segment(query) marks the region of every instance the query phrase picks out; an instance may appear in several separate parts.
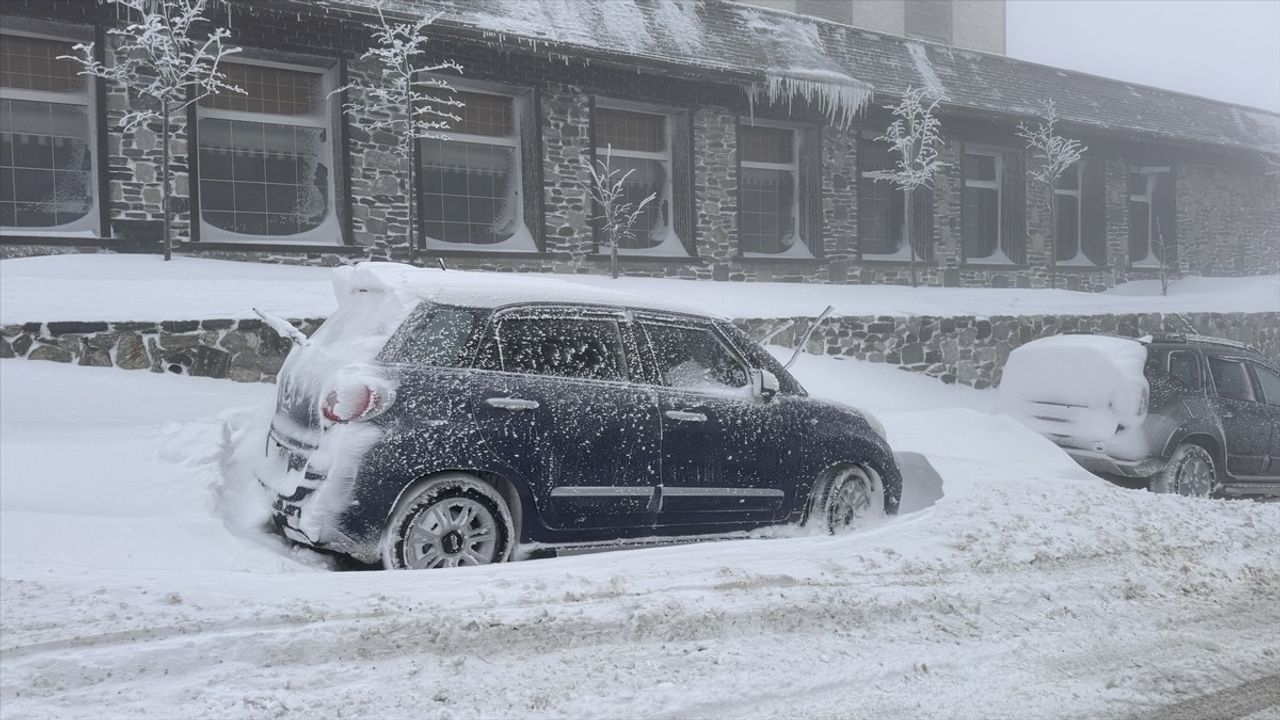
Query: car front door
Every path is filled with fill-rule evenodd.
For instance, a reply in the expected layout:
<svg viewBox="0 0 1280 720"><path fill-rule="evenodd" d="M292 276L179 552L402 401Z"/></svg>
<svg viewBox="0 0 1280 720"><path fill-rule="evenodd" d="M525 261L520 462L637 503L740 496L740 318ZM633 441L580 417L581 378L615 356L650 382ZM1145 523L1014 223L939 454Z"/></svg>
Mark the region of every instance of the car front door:
<svg viewBox="0 0 1280 720"><path fill-rule="evenodd" d="M657 523L668 532L682 526L698 526L706 532L768 524L781 518L790 499L777 471L783 461L778 450L784 439L777 436L781 424L778 407L753 396L747 364L711 324L684 317L643 316L636 322L641 332L637 338L648 355L657 390L662 430L662 480Z"/></svg>
<svg viewBox="0 0 1280 720"><path fill-rule="evenodd" d="M1264 473L1264 466L1271 437L1271 418L1266 405L1257 400L1248 364L1243 359L1209 355L1208 362L1215 391L1215 409L1221 420L1224 436L1227 470L1234 477L1256 476Z"/></svg>
<svg viewBox="0 0 1280 720"><path fill-rule="evenodd" d="M659 472L659 424L654 388L629 382L629 364L640 365L622 312L547 308L536 308L500 313L493 322L477 363L484 377L475 398L474 412L484 442L495 458L526 482L545 526L554 529L648 528L653 523Z"/></svg>
<svg viewBox="0 0 1280 720"><path fill-rule="evenodd" d="M1254 363L1252 367L1260 394L1259 401L1265 403L1265 411L1269 415L1271 427L1270 441L1267 453L1269 463L1263 472L1272 477L1280 477L1280 374L1262 365Z"/></svg>

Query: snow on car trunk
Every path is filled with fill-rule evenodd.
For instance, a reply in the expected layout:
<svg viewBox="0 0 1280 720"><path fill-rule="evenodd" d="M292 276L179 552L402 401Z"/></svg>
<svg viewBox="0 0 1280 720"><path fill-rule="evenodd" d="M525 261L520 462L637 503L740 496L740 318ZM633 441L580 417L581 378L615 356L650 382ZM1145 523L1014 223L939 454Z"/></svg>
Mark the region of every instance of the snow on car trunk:
<svg viewBox="0 0 1280 720"><path fill-rule="evenodd" d="M1144 372L1147 356L1147 347L1137 340L1108 336L1082 335L1060 335L1037 340L1013 350L1007 362L999 390L998 411L1015 417L1032 429L1064 446L1106 453L1123 459L1140 459L1148 453L1141 425L1146 416L1149 387Z"/></svg>

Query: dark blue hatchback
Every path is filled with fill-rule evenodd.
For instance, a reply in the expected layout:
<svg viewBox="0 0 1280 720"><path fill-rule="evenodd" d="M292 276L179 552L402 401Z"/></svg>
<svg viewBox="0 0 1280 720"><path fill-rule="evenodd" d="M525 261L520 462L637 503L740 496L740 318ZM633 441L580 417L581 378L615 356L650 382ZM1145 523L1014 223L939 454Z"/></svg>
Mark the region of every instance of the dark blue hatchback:
<svg viewBox="0 0 1280 720"><path fill-rule="evenodd" d="M665 304L553 280L479 280L471 274L416 270L384 264L338 271L339 309L311 340L294 350L281 375L277 408L259 477L273 492L273 514L278 530L298 542L397 568L431 568L499 562L542 550L666 541L693 536L725 536L767 526L807 523L832 533L897 511L902 481L878 421L859 410L811 398L781 364L730 323L668 309Z"/></svg>

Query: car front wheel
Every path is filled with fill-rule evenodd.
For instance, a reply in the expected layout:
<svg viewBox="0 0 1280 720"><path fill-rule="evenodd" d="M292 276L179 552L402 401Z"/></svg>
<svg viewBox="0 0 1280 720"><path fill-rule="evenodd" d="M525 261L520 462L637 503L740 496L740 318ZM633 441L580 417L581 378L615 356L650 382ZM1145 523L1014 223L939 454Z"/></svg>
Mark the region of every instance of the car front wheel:
<svg viewBox="0 0 1280 720"><path fill-rule="evenodd" d="M879 522L886 517L884 488L875 476L857 468L848 468L837 473L828 485L820 509L819 520L826 531L831 534L838 534L863 528Z"/></svg>
<svg viewBox="0 0 1280 720"><path fill-rule="evenodd" d="M1185 496L1207 498L1213 496L1218 488L1216 468L1213 458L1209 452L1201 446L1193 444L1183 444L1178 447L1163 470L1152 479L1149 488L1152 492L1163 493L1174 493Z"/></svg>
<svg viewBox="0 0 1280 720"><path fill-rule="evenodd" d="M389 569L427 569L490 564L507 560L513 539L513 524L507 503L492 486L474 477L456 474L430 480L408 490L398 503L388 522L382 545L383 565Z"/></svg>

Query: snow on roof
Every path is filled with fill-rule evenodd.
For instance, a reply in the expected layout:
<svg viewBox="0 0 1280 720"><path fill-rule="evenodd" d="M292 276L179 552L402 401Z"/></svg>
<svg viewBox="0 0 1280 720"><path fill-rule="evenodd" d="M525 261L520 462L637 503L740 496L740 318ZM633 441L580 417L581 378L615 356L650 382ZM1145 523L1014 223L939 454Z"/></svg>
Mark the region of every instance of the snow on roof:
<svg viewBox="0 0 1280 720"><path fill-rule="evenodd" d="M812 101L836 122L844 122L870 100L872 92L899 96L909 87L927 87L943 96L947 105L1026 117L1039 116L1043 100L1052 98L1062 121L1106 132L1128 132L1273 154L1280 148L1280 114L1162 89L1139 85L997 55L880 33L811 17L718 0L385 0L389 12L406 17L438 12L437 31L470 31L475 39L514 52L552 53L567 60L584 55L639 65L688 68L698 75L719 74L746 89L749 98L788 103L797 96ZM278 0L278 6L302 12L335 10L369 16L377 0Z"/></svg>
<svg viewBox="0 0 1280 720"><path fill-rule="evenodd" d="M340 301L345 294L366 290L389 290L409 298L465 307L492 308L528 303L587 304L703 315L707 314L689 305L608 288L597 287L539 275L494 273L468 273L416 267L406 264L383 262L364 262L334 269L333 284Z"/></svg>

